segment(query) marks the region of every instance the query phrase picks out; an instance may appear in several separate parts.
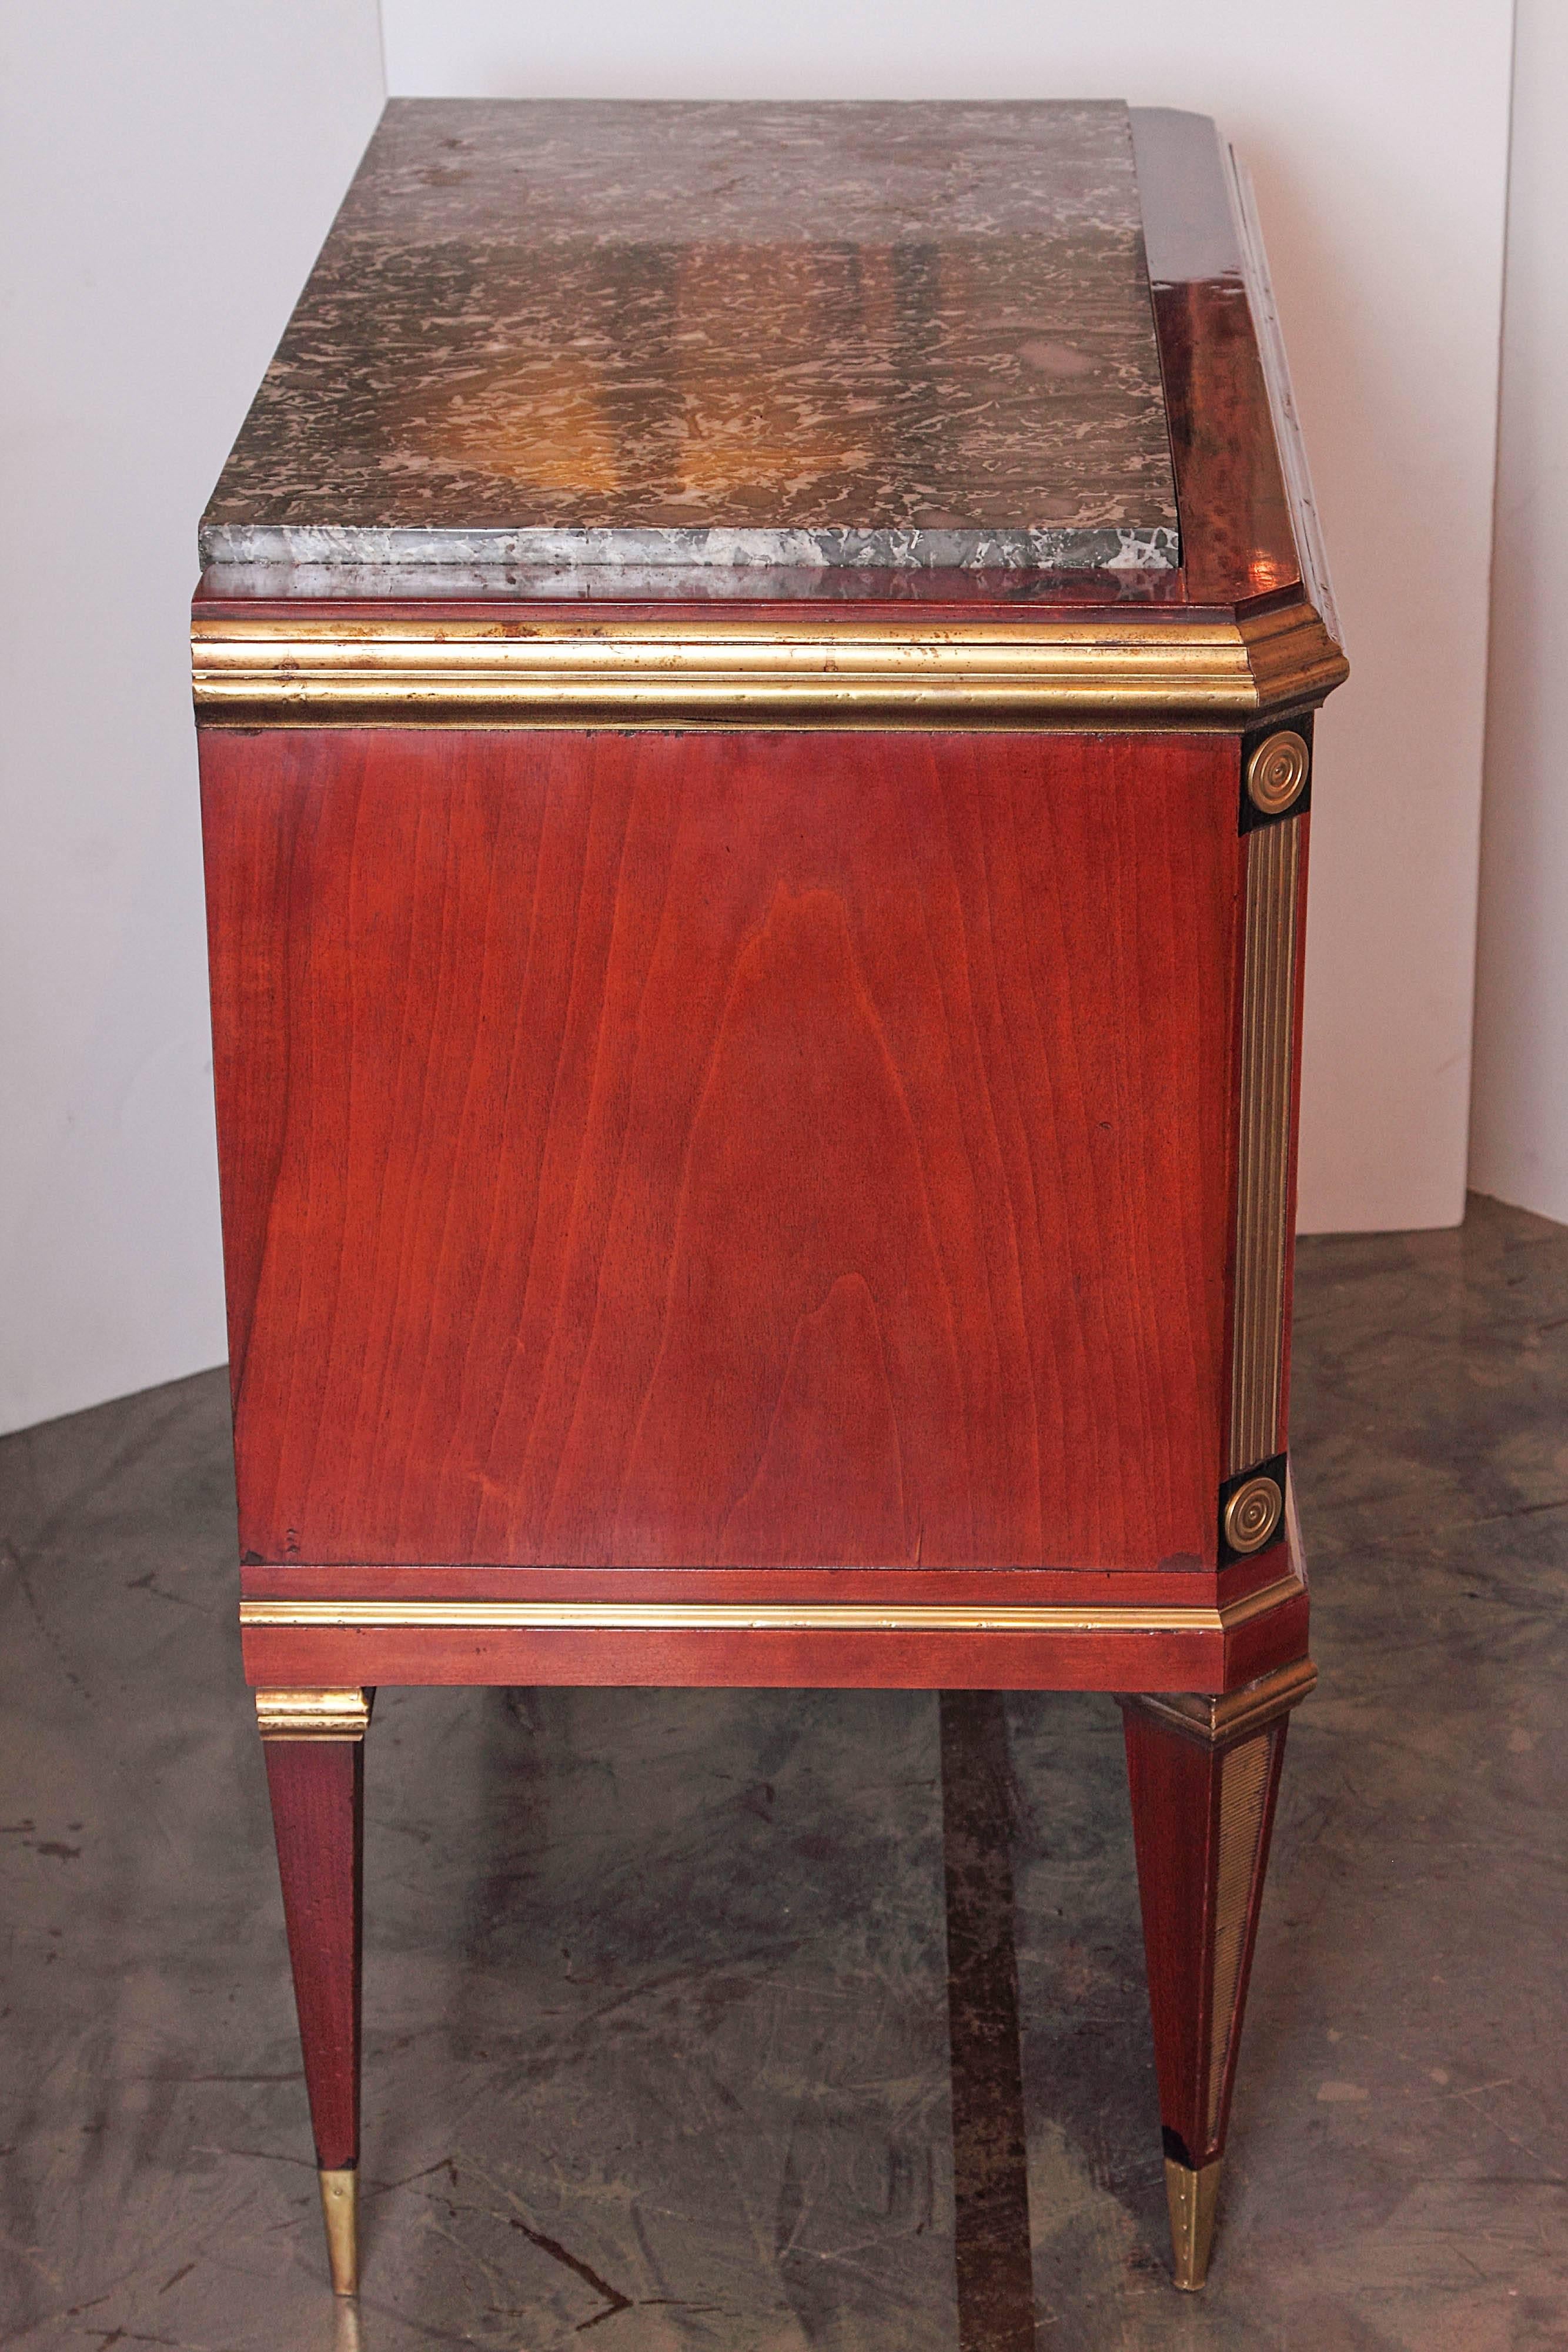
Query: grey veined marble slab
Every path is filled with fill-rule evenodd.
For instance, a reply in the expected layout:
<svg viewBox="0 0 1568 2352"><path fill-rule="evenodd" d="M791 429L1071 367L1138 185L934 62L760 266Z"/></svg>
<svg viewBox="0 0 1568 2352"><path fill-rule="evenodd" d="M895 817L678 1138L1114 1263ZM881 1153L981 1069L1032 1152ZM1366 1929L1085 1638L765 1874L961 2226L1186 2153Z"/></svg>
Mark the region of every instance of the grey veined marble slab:
<svg viewBox="0 0 1568 2352"><path fill-rule="evenodd" d="M398 100L389 105L218 484L200 532L203 563L408 566L1001 567L1051 572L1171 570L1178 560L1176 509L1127 112L1123 104L702 104Z"/></svg>

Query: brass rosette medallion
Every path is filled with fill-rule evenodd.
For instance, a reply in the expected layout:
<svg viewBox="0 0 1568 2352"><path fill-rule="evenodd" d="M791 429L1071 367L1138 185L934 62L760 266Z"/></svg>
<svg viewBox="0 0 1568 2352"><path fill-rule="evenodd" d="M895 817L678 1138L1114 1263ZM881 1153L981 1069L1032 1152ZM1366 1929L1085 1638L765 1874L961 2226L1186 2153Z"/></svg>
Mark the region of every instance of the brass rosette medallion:
<svg viewBox="0 0 1568 2352"><path fill-rule="evenodd" d="M1247 1480L1233 1493L1225 1506L1223 1525L1227 1541L1237 1554L1248 1555L1261 1549L1274 1535L1282 1517L1283 1500L1280 1486L1272 1477L1262 1475Z"/></svg>
<svg viewBox="0 0 1568 2352"><path fill-rule="evenodd" d="M1310 772L1310 752L1302 736L1287 729L1268 737L1250 755L1246 769L1246 788L1253 805L1264 815L1276 817L1291 808L1301 794Z"/></svg>

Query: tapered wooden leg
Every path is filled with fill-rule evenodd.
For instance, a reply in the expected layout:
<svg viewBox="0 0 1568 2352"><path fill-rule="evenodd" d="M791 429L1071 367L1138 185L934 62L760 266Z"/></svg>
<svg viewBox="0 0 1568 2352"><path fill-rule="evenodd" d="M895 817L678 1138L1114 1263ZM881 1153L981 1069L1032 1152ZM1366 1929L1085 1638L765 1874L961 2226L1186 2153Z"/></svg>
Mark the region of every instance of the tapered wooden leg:
<svg viewBox="0 0 1568 2352"><path fill-rule="evenodd" d="M1166 2173L1177 2286L1197 2290L1207 2274L1234 2074L1265 1872L1289 1710L1313 1687L1316 1671L1304 1660L1224 1698L1152 1696L1122 1698L1166 2155Z"/></svg>
<svg viewBox="0 0 1568 2352"><path fill-rule="evenodd" d="M359 2151L362 1871L362 1759L371 1693L356 1691L256 1693L268 1780L307 2086L316 2146L332 2286L342 2296L358 2292L357 2168Z"/></svg>

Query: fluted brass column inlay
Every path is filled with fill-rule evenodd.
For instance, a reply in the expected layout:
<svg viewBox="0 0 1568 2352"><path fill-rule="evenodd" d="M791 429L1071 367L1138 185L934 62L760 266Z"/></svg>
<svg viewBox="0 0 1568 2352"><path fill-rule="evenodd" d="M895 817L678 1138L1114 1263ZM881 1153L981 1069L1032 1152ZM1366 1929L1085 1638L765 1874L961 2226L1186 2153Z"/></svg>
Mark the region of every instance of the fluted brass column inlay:
<svg viewBox="0 0 1568 2352"><path fill-rule="evenodd" d="M1278 1451L1283 1353L1290 1132L1301 818L1293 818L1256 829L1248 835L1240 1059L1231 1402L1228 1471L1232 1475Z"/></svg>

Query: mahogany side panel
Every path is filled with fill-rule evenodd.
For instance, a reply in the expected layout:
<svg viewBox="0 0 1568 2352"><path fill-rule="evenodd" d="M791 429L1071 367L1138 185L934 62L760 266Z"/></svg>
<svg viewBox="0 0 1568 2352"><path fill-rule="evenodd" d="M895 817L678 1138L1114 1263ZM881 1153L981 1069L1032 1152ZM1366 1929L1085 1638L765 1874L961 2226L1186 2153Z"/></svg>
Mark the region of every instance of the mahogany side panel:
<svg viewBox="0 0 1568 2352"><path fill-rule="evenodd" d="M1212 1567L1222 1403L1238 844L1236 744L1226 738L305 730L205 736L203 755L216 1066L243 1549L253 1560L719 1565Z"/></svg>
<svg viewBox="0 0 1568 2352"><path fill-rule="evenodd" d="M717 1630L554 1630L415 1626L385 1628L244 1628L242 1645L247 1681L257 1686L347 1685L361 1678L386 1687L425 1685L807 1688L1218 1691L1227 1688L1226 1635L1219 1632L1114 1632L1092 1636L982 1632L854 1633L777 1630L751 1625Z"/></svg>
<svg viewBox="0 0 1568 2352"><path fill-rule="evenodd" d="M358 2163L360 2131L363 1741L357 1739L266 1739L264 1748L308 2092L319 2165L338 2170Z"/></svg>

